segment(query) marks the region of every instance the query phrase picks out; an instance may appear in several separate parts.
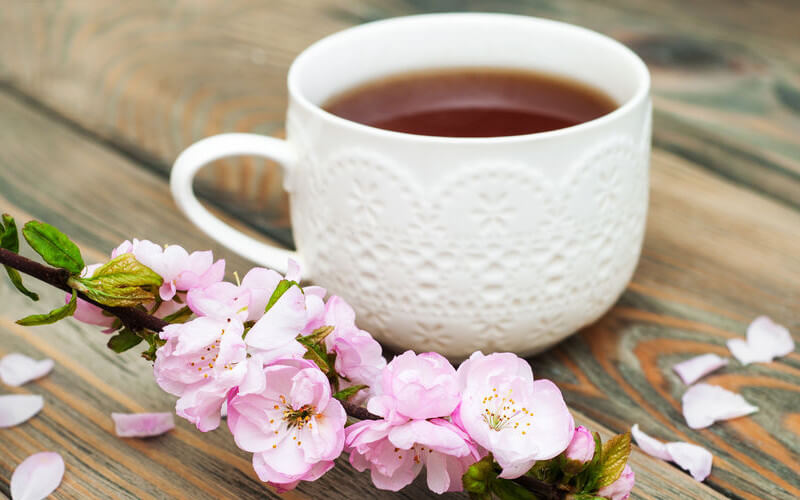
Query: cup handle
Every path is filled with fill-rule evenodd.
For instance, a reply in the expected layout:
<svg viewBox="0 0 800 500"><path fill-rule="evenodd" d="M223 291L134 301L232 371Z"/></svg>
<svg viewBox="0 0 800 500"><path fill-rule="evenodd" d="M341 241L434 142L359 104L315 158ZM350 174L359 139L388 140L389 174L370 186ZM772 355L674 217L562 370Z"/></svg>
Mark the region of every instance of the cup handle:
<svg viewBox="0 0 800 500"><path fill-rule="evenodd" d="M191 145L178 156L171 170L170 181L171 192L179 208L201 231L227 248L260 265L285 273L287 269L288 259L293 259L302 265L301 260L296 252L291 251L267 244L242 233L219 219L202 206L194 194L192 182L197 172L206 165L216 160L231 156L244 155L260 156L275 161L281 165L285 174L294 165L296 157L292 147L284 140L255 134L241 133L226 133L205 138Z"/></svg>

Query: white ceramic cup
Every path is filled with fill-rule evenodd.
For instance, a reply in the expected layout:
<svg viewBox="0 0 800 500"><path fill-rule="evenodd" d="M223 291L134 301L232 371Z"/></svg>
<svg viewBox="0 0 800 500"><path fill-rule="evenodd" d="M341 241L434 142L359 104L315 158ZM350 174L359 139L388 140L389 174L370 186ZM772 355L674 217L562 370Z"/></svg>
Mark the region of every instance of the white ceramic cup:
<svg viewBox="0 0 800 500"><path fill-rule="evenodd" d="M181 154L172 169L171 188L178 205L201 230L227 247L261 265L284 271L289 257L300 262L305 277L346 299L356 310L359 325L391 348L438 352L457 360L475 351L513 351L525 355L542 350L597 319L617 300L629 281L639 258L647 211L651 126L650 79L645 65L631 50L606 36L572 25L536 18L497 14L439 14L398 18L366 24L328 36L299 54L288 74L289 103L286 141L253 134L222 134L199 141ZM450 138L412 135L373 128L334 116L319 107L330 97L372 79L413 70L449 67L521 68L566 76L603 90L620 104L616 111L586 123L550 132L495 138ZM257 155L282 164L297 252L276 248L247 236L225 224L200 205L192 191L192 178L201 167L215 160L234 155Z"/></svg>

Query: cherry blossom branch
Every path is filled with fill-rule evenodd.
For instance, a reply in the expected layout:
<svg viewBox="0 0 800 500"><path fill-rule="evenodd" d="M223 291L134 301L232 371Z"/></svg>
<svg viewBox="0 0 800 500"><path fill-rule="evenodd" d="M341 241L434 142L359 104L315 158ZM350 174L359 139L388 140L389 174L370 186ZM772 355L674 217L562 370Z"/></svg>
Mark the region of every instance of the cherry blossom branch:
<svg viewBox="0 0 800 500"><path fill-rule="evenodd" d="M0 264L10 267L70 294L74 290L70 285L70 272L64 269L47 266L8 250L0 248ZM142 330L160 331L170 323L158 317L148 314L143 310L132 307L115 307L102 304L91 299L83 293L78 291L78 297L118 317L125 327L135 331ZM533 492L543 500L559 500L564 498L564 492L558 489L553 485L529 476L523 476L514 480L518 484ZM348 416L361 420L381 420L379 416L373 414L365 408L346 401L340 401Z"/></svg>
<svg viewBox="0 0 800 500"><path fill-rule="evenodd" d="M68 283L71 274L67 270L47 266L5 249L0 248L0 264L8 266L61 290L69 293L73 290ZM169 323L158 317L148 314L144 311L131 307L114 307L105 305L88 298L85 294L78 292L80 298L118 317L125 326L135 331L144 329L159 332ZM365 408L345 401L341 403L349 416L361 420L377 420L381 418L371 413Z"/></svg>

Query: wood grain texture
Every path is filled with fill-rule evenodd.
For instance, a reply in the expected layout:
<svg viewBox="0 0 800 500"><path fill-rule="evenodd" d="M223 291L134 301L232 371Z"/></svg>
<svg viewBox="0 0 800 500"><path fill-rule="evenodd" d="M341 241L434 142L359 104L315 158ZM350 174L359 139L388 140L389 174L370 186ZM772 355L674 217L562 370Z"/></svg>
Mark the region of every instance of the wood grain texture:
<svg viewBox="0 0 800 500"><path fill-rule="evenodd" d="M715 454L715 468L705 487L695 485L679 470L636 455L639 482L636 494L643 498L713 498L712 490L733 498L800 498L800 356L795 353L774 363L742 366L735 362L707 379L742 394L762 409L757 414L694 432L680 416L680 397L685 388L670 370L673 363L707 351L728 356L725 339L742 335L751 318L763 313L786 325L800 341L800 166L800 5L789 0L750 2L711 0L703 2L616 0L438 0L305 0L301 2L241 0L103 2L99 0L19 2L0 0L0 79L8 94L0 99L0 204L22 220L31 215L56 224L78 240L85 252L99 260L115 242L132 234L221 252L172 210L163 175L178 152L200 137L224 131L281 132L285 104L285 73L292 58L311 42L344 26L395 15L446 10L479 10L517 12L573 22L604 32L630 45L647 61L652 73L655 109L651 204L643 257L630 287L616 307L599 322L532 361L536 375L552 378L563 388L570 407L619 433L637 422L648 432L663 439L684 439L709 447ZM60 435L58 420L0 435L28 452L46 441L76 448L67 497L102 497L126 486L130 466L110 463L120 440L106 435L91 445L79 443L111 425L100 418L112 410L170 404L148 377L110 355L91 329L52 327L25 334L10 327L10 320L34 310L23 299L4 296L0 305L2 348L38 354L48 348L82 361L53 375L68 377L53 390L69 420L60 421L77 434ZM245 498L262 491L244 458L220 432L200 436L183 427L162 446L181 450L181 465L171 464L156 440L132 443L130 452L158 471L152 484L178 487L159 492L159 486L141 485L119 497L169 496L186 488L200 498L214 494L196 480L202 475ZM260 229L286 228L278 174L260 162L244 160L225 162L206 174L205 193L231 216ZM298 495L362 496L375 493L364 476L337 466L335 475L299 491ZM0 493L6 487L13 459L0 459ZM102 374L103 393L77 373ZM247 263L223 251L231 269L246 269ZM125 403L108 400L121 387L125 387ZM63 189L34 189L42 178ZM424 494L422 487L403 493L413 498ZM99 412L90 421L82 404ZM287 241L287 231L271 232L280 241ZM19 106L26 95L36 102ZM57 342L45 343L47 330Z"/></svg>

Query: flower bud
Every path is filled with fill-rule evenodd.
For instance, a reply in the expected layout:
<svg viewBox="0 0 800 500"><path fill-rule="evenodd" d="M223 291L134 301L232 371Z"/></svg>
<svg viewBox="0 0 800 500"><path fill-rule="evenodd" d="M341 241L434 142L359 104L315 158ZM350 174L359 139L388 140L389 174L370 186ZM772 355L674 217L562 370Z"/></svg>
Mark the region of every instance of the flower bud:
<svg viewBox="0 0 800 500"><path fill-rule="evenodd" d="M583 426L578 426L575 430L571 441L565 452L566 459L578 462L582 464L591 461L594 455L595 447L594 437L588 429Z"/></svg>

